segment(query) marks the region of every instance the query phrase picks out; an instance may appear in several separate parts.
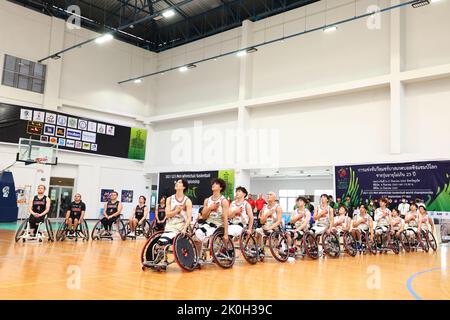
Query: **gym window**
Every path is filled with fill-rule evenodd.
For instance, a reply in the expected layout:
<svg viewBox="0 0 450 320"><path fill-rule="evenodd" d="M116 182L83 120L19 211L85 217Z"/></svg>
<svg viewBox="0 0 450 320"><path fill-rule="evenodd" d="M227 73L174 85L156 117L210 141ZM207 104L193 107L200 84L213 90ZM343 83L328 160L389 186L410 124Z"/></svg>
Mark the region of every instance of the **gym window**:
<svg viewBox="0 0 450 320"><path fill-rule="evenodd" d="M301 195L305 195L305 190L279 190L279 203L282 208L283 213L284 212L290 212L293 210L296 203L296 198Z"/></svg>
<svg viewBox="0 0 450 320"><path fill-rule="evenodd" d="M37 63L8 55L5 55L3 71L2 85L35 92L42 94L44 92L46 72L46 66L42 64Z"/></svg>

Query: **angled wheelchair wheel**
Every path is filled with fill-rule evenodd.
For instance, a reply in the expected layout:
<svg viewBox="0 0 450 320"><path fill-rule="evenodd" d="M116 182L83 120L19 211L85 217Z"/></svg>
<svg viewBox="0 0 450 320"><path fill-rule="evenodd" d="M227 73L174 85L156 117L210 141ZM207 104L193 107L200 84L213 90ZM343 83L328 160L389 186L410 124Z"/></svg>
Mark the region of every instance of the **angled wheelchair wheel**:
<svg viewBox="0 0 450 320"><path fill-rule="evenodd" d="M131 229L129 221L128 220L124 223L126 232L127 236L131 231Z"/></svg>
<svg viewBox="0 0 450 320"><path fill-rule="evenodd" d="M357 255L356 241L352 234L349 232L344 232L343 237L343 241L345 252L351 256L354 257Z"/></svg>
<svg viewBox="0 0 450 320"><path fill-rule="evenodd" d="M66 227L67 225L65 221L63 222L61 222L56 233L56 237L55 235L56 241L64 241L66 236Z"/></svg>
<svg viewBox="0 0 450 320"><path fill-rule="evenodd" d="M210 250L213 261L221 267L225 269L230 268L234 265L235 259L235 250L233 242L230 238L226 244L223 237L224 235L224 229L221 227L215 231L211 237L210 246Z"/></svg>
<svg viewBox="0 0 450 320"><path fill-rule="evenodd" d="M16 232L15 237L15 242L18 242L24 234L26 231L27 226L29 219L25 219L19 226L19 227Z"/></svg>
<svg viewBox="0 0 450 320"><path fill-rule="evenodd" d="M122 219L119 218L116 222L118 229L119 234L121 239L124 240L126 240L127 236L127 232L126 227Z"/></svg>
<svg viewBox="0 0 450 320"><path fill-rule="evenodd" d="M405 251L406 252L410 252L411 250L411 245L409 241L408 235L406 230L405 230L401 232L400 237L400 242L402 247Z"/></svg>
<svg viewBox="0 0 450 320"><path fill-rule="evenodd" d="M53 242L54 240L54 235L52 225L49 219L49 218L46 217L45 220L45 225L48 238L48 242L49 241Z"/></svg>
<svg viewBox="0 0 450 320"><path fill-rule="evenodd" d="M157 244L160 238L164 231L160 231L153 234L146 242L141 252L141 262L143 270L146 268L149 268L153 270L157 270L156 266L164 257L158 247ZM147 262L151 262L148 266L143 264Z"/></svg>
<svg viewBox="0 0 450 320"><path fill-rule="evenodd" d="M338 235L334 232L330 232L329 234L325 233L323 234L322 238L322 242L324 253L333 258L337 258L340 254L340 244Z"/></svg>
<svg viewBox="0 0 450 320"><path fill-rule="evenodd" d="M244 228L240 236L239 241L240 248L242 255L247 262L251 264L255 264L259 261L258 245L255 238L253 234L248 235L247 232L247 228Z"/></svg>
<svg viewBox="0 0 450 320"><path fill-rule="evenodd" d="M319 255L319 246L316 239L314 235L308 232L303 236L302 243L303 241L303 246L306 252L306 255L310 257L312 259L318 259Z"/></svg>
<svg viewBox="0 0 450 320"><path fill-rule="evenodd" d="M174 259L181 269L190 272L194 270L197 266L198 262L198 257L197 252L194 241L190 236L179 233L173 240L173 249Z"/></svg>
<svg viewBox="0 0 450 320"><path fill-rule="evenodd" d="M99 220L94 226L91 233L91 239L94 240L100 240L100 236L102 229L103 231L103 226L101 222L101 220Z"/></svg>
<svg viewBox="0 0 450 320"><path fill-rule="evenodd" d="M387 240L389 244L390 249L396 254L399 254L400 250L400 244L398 238L394 235L396 234L391 235L389 234L387 238Z"/></svg>
<svg viewBox="0 0 450 320"><path fill-rule="evenodd" d="M273 257L278 261L281 262L285 262L288 260L289 256L289 248L286 235L283 233L279 231L274 231L270 234L269 239L269 248Z"/></svg>
<svg viewBox="0 0 450 320"><path fill-rule="evenodd" d="M438 250L437 249L437 243L435 238L433 234L433 233L428 230L426 232L427 243L428 242L430 248L434 251Z"/></svg>
<svg viewBox="0 0 450 320"><path fill-rule="evenodd" d="M144 237L148 239L151 235L153 230L148 220L147 219L143 221L142 229Z"/></svg>
<svg viewBox="0 0 450 320"><path fill-rule="evenodd" d="M419 244L423 251L428 252L429 250L429 245L428 243L426 234L424 230L421 230L419 237Z"/></svg>
<svg viewBox="0 0 450 320"><path fill-rule="evenodd" d="M376 241L372 240L366 240L366 244L369 252L374 255L376 255L378 250Z"/></svg>
<svg viewBox="0 0 450 320"><path fill-rule="evenodd" d="M85 219L83 219L83 220L79 225L80 231L81 229L81 233L83 236L83 241L88 241L90 233L89 232L89 228L87 223Z"/></svg>

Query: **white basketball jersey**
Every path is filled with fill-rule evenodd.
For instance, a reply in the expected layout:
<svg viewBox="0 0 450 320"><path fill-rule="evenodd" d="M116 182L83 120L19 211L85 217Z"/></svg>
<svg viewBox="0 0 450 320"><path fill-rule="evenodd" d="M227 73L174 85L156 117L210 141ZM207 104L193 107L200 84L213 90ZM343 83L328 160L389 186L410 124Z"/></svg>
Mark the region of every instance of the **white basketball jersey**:
<svg viewBox="0 0 450 320"><path fill-rule="evenodd" d="M231 220L232 224L240 224L246 225L248 222L249 218L247 214L247 205L248 203L245 199L243 202L239 203L235 200L231 203L231 210L232 212L240 208L242 209L241 212L241 214L239 216L237 215Z"/></svg>
<svg viewBox="0 0 450 320"><path fill-rule="evenodd" d="M208 198L207 203L208 208L214 204L215 204L219 205L216 211L211 211L209 216L206 222L215 224L218 227L223 225L223 218L222 216L223 212L222 203L225 198L224 196L220 196L219 199L214 200L213 201L212 196Z"/></svg>

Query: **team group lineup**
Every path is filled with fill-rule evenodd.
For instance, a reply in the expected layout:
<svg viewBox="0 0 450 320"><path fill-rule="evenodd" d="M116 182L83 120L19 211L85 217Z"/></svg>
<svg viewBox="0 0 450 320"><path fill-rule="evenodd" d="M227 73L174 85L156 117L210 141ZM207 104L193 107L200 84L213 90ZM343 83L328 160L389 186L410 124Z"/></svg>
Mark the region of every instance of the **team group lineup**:
<svg viewBox="0 0 450 320"><path fill-rule="evenodd" d="M183 270L192 271L212 262L223 268L233 267L238 250L247 263L254 264L264 261L268 253L280 263L303 257L314 259L327 256L335 259L344 253L354 257L359 253L370 254L393 252L397 254L403 250L407 252L421 250L425 252L438 249L434 234L434 224L423 203L412 203L402 210L388 207L389 201L384 198L378 199L379 206L360 204L352 214L344 203L330 205L330 196L322 194L318 205L313 208L306 197L298 196L294 209L287 220L283 219L283 213L275 192L269 192L260 210L256 211L245 187L236 187L234 201L227 200L223 194L227 183L219 177L211 181L212 196L207 197L194 220L192 200L184 194L188 189L188 182L184 179L177 180L174 187L175 193L168 197L162 197L155 211L155 219L149 222L145 196L141 196L128 221L121 219L123 207L117 199L117 192L113 192L104 207L103 216L94 226L91 233L85 219L86 205L82 202L80 194L76 194L73 201L67 209L65 218L55 233L47 216L51 204L45 193L45 185L39 185L36 193L29 205L29 217L21 223L16 233L15 240L36 240L63 241L67 238L89 240L113 239L117 233L122 240L144 236L146 241L141 253L142 270L151 269L157 271L165 270L172 263L178 264Z"/></svg>

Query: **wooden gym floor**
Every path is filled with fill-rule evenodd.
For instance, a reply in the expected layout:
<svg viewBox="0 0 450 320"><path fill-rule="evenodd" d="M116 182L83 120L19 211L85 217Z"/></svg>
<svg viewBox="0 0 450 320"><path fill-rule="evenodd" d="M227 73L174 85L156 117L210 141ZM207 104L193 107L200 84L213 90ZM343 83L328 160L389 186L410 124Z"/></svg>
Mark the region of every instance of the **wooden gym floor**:
<svg viewBox="0 0 450 320"><path fill-rule="evenodd" d="M281 264L270 258L253 266L245 263L240 256L232 269L224 270L214 264L191 273L184 272L175 264L171 265L166 272L141 271L140 253L145 240L120 240L83 243L69 241L54 243L14 243L14 230L4 230L0 229L0 299L186 299L190 300L203 299L414 299L450 299L450 245L440 245L436 253L425 253L421 252L377 255L360 255L354 258L344 255L337 259L324 258L314 261L308 259L298 260L293 264ZM80 274L79 278L74 278L74 272ZM79 288L76 283L74 279L79 279Z"/></svg>

